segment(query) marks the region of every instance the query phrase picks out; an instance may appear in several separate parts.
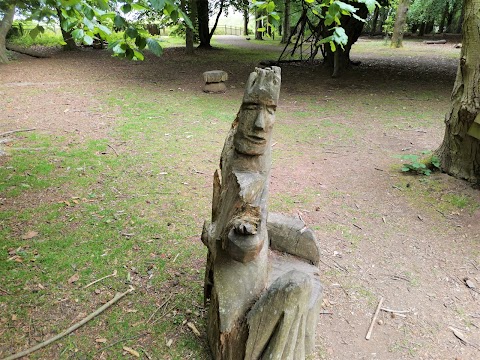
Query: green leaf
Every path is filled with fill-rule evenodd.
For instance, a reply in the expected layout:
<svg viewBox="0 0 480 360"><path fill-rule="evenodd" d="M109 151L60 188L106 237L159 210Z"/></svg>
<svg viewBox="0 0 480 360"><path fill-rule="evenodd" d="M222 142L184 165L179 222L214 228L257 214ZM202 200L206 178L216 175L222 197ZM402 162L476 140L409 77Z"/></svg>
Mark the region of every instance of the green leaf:
<svg viewBox="0 0 480 360"><path fill-rule="evenodd" d="M107 10L109 9L108 2L107 0L96 0L96 2L99 8L103 10Z"/></svg>
<svg viewBox="0 0 480 360"><path fill-rule="evenodd" d="M188 27L193 29L193 25L191 21L187 15L183 11L179 9L179 11L178 9L180 15L183 19L185 23Z"/></svg>
<svg viewBox="0 0 480 360"><path fill-rule="evenodd" d="M271 1L267 4L266 9L266 10L269 14L270 13L275 9L275 3L272 1Z"/></svg>
<svg viewBox="0 0 480 360"><path fill-rule="evenodd" d="M138 35L135 40L135 43L137 47L141 50L145 48L147 44L147 41L145 37Z"/></svg>
<svg viewBox="0 0 480 360"><path fill-rule="evenodd" d="M114 23L116 28L120 30L125 29L123 28L127 27L127 23L124 18L119 15L116 15L114 19Z"/></svg>
<svg viewBox="0 0 480 360"><path fill-rule="evenodd" d="M133 39L137 37L138 36L138 32L136 28L131 26L130 27L129 26L125 32L127 36Z"/></svg>
<svg viewBox="0 0 480 360"><path fill-rule="evenodd" d="M380 4L375 0L357 0L357 2L362 3L364 3L367 7L369 12L373 12L374 11L376 6L379 6L380 8Z"/></svg>
<svg viewBox="0 0 480 360"><path fill-rule="evenodd" d="M335 42L331 41L330 43L331 51L334 52L336 51L336 47Z"/></svg>
<svg viewBox="0 0 480 360"><path fill-rule="evenodd" d="M95 26L93 22L91 21L86 17L83 18L83 23L89 30L93 30Z"/></svg>
<svg viewBox="0 0 480 360"><path fill-rule="evenodd" d="M122 12L126 14L130 12L132 9L132 8L131 4L125 3L127 4L124 4L121 8Z"/></svg>
<svg viewBox="0 0 480 360"><path fill-rule="evenodd" d="M333 39L337 44L342 45L346 45L348 41L348 37L346 34L345 30L341 27L336 27L333 34Z"/></svg>
<svg viewBox="0 0 480 360"><path fill-rule="evenodd" d="M105 35L107 35L111 34L111 30L109 28L102 24L97 24L97 29L98 27L99 31Z"/></svg>
<svg viewBox="0 0 480 360"><path fill-rule="evenodd" d="M84 35L84 30L82 29L76 29L72 32L72 36L75 40L79 40L79 41L83 40Z"/></svg>
<svg viewBox="0 0 480 360"><path fill-rule="evenodd" d="M124 42L120 41L112 48L113 53L118 55L119 54L124 54L126 50L126 44Z"/></svg>
<svg viewBox="0 0 480 360"><path fill-rule="evenodd" d="M148 47L148 48L151 52L157 56L161 56L163 52L163 50L158 41L152 38L147 38L146 40Z"/></svg>
<svg viewBox="0 0 480 360"><path fill-rule="evenodd" d="M351 5L343 2L341 1L335 1L335 4L339 6L339 8L343 11L345 11L349 13L355 13L358 9Z"/></svg>
<svg viewBox="0 0 480 360"><path fill-rule="evenodd" d="M150 0L151 7L156 10L159 11L161 11L165 6L165 0Z"/></svg>
<svg viewBox="0 0 480 360"><path fill-rule="evenodd" d="M92 45L93 43L93 38L90 36L86 34L85 35L83 38L83 42L88 45Z"/></svg>
<svg viewBox="0 0 480 360"><path fill-rule="evenodd" d="M36 27L31 30L30 30L29 34L32 39L35 39L41 31L40 30L38 25L37 27Z"/></svg>
<svg viewBox="0 0 480 360"><path fill-rule="evenodd" d="M256 30L258 32L265 32L266 30L266 28L265 27L261 27Z"/></svg>
<svg viewBox="0 0 480 360"><path fill-rule="evenodd" d="M401 171L406 172L410 171L410 168L406 167L407 166L402 166Z"/></svg>
<svg viewBox="0 0 480 360"><path fill-rule="evenodd" d="M95 15L93 9L90 7L85 7L83 12L85 16L88 20L92 20L93 19Z"/></svg>
<svg viewBox="0 0 480 360"><path fill-rule="evenodd" d="M136 50L133 50L134 54L134 59L136 59L140 61L143 61L144 59L144 55L140 52Z"/></svg>

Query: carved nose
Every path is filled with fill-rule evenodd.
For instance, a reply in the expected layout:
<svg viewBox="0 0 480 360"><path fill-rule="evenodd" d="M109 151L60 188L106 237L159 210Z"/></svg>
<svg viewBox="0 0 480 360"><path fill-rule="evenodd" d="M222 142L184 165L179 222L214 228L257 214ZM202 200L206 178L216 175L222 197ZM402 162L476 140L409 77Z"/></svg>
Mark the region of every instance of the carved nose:
<svg viewBox="0 0 480 360"><path fill-rule="evenodd" d="M265 130L265 120L263 111L259 111L259 112L255 121L255 128L263 130Z"/></svg>

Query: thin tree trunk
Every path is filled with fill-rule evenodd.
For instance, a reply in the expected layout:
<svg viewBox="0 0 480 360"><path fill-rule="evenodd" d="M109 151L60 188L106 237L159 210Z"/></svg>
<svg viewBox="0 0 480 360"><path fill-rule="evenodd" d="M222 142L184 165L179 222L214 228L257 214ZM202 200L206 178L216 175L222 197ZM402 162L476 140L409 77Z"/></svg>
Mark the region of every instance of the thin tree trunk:
<svg viewBox="0 0 480 360"><path fill-rule="evenodd" d="M398 4L395 22L391 42L391 47L395 48L399 48L403 46L402 41L403 43L404 27L406 22L408 9L410 4L410 0L400 0Z"/></svg>
<svg viewBox="0 0 480 360"><path fill-rule="evenodd" d="M426 24L425 22L422 22L419 28L419 36L424 36L425 32Z"/></svg>
<svg viewBox="0 0 480 360"><path fill-rule="evenodd" d="M290 21L291 16L290 13L290 0L284 0L284 13L282 25L282 36L281 43L285 44L289 41L290 37L291 26Z"/></svg>
<svg viewBox="0 0 480 360"><path fill-rule="evenodd" d="M65 31L62 26L63 22L64 24L64 19L60 8L57 7L56 9L59 20L62 36L65 43L62 47L64 51L70 51L75 50L78 48L74 39L73 39L71 31Z"/></svg>
<svg viewBox="0 0 480 360"><path fill-rule="evenodd" d="M465 14L465 2L464 0L463 6L461 12L461 14L456 31L457 34L462 33L462 26L464 22Z"/></svg>
<svg viewBox="0 0 480 360"><path fill-rule="evenodd" d="M248 36L248 31L249 17L249 13L248 9L244 9L246 10L243 10L243 15L244 21L243 26L244 24L243 33L246 36Z"/></svg>
<svg viewBox="0 0 480 360"><path fill-rule="evenodd" d="M221 0L220 4L220 8L215 20L214 27L213 25L212 29L209 34L209 43L217 27L219 19L223 11L224 7L225 0Z"/></svg>
<svg viewBox="0 0 480 360"><path fill-rule="evenodd" d="M480 58L477 54L480 54L480 20L477 16L480 12L480 2L476 0L464 0L464 18L462 30L463 44L456 78L451 97L451 107L445 118L446 129L442 145L436 152L440 159L442 170L455 177L465 179L473 183L480 184Z"/></svg>
<svg viewBox="0 0 480 360"><path fill-rule="evenodd" d="M370 36L374 36L376 32L377 25L379 14L379 7L377 6L376 5L373 17L371 30L370 32Z"/></svg>
<svg viewBox="0 0 480 360"><path fill-rule="evenodd" d="M446 2L445 8L439 25L438 33L443 33L445 28L445 24L448 16L449 10L449 2Z"/></svg>
<svg viewBox="0 0 480 360"><path fill-rule="evenodd" d="M262 32L256 30L263 27L263 21L258 19L262 14L258 12L257 8L255 11L255 39L258 40L263 40L263 32Z"/></svg>
<svg viewBox="0 0 480 360"><path fill-rule="evenodd" d="M4 14L3 18L0 22L0 63L7 63L8 61L6 46L6 36L12 25L15 11L15 6L12 6L6 10Z"/></svg>

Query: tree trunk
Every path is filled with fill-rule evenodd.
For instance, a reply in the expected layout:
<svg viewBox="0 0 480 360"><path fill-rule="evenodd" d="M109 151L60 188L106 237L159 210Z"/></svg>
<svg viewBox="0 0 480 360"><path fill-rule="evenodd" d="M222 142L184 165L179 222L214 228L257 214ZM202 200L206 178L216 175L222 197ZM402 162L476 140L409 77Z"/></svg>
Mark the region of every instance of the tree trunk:
<svg viewBox="0 0 480 360"><path fill-rule="evenodd" d="M438 33L443 33L445 28L445 24L449 13L449 2L446 2L445 8L443 13L442 16L439 26Z"/></svg>
<svg viewBox="0 0 480 360"><path fill-rule="evenodd" d="M256 30L263 27L263 22L262 20L258 20L258 18L262 16L262 14L258 12L257 8L255 11L255 39L258 40L263 40L263 32L258 31Z"/></svg>
<svg viewBox="0 0 480 360"><path fill-rule="evenodd" d="M249 13L248 9L244 9L246 10L243 10L243 21L244 19L243 26L244 24L243 30L243 34L246 36L248 36L248 31L249 17Z"/></svg>
<svg viewBox="0 0 480 360"><path fill-rule="evenodd" d="M376 5L373 17L371 30L370 32L370 36L374 36L376 32L377 25L379 13L379 7L377 6Z"/></svg>
<svg viewBox="0 0 480 360"><path fill-rule="evenodd" d="M325 56L324 63L333 69L333 77L339 76L343 69L350 67L351 63L350 58L350 51L353 44L357 41L363 30L364 22L358 20L350 16L341 16L341 25L344 29L348 37L348 41L343 50L340 46L337 46L335 54L331 49L330 45L326 44L325 49ZM356 14L360 17L365 19L368 14L368 9L364 4L360 3L356 4L359 8ZM322 32L322 37L324 38L331 35L331 30L324 28Z"/></svg>
<svg viewBox="0 0 480 360"><path fill-rule="evenodd" d="M56 9L59 20L62 36L65 43L62 47L63 50L68 51L76 50L77 46L75 40L73 39L71 31L65 31L62 26L63 22L64 24L64 19L60 8L57 7Z"/></svg>
<svg viewBox="0 0 480 360"><path fill-rule="evenodd" d="M410 0L400 0L398 4L395 22L391 42L391 47L395 48L399 48L403 46L402 41L403 43L404 27L406 22L408 9L410 4Z"/></svg>
<svg viewBox="0 0 480 360"><path fill-rule="evenodd" d="M284 0L284 10L282 26L282 35L281 44L285 44L289 41L290 37L290 33L291 27L290 20L291 16L290 11L290 0Z"/></svg>
<svg viewBox="0 0 480 360"><path fill-rule="evenodd" d="M466 8L465 10L465 2L464 0L463 6L461 11L461 15L459 20L458 25L456 29L456 33L462 33L462 28L464 21Z"/></svg>
<svg viewBox="0 0 480 360"><path fill-rule="evenodd" d="M194 36L193 29L185 25L186 36L185 37L186 50L186 54L192 55L194 52ZM192 21L192 23L193 23L196 16L195 13L195 1L193 0L181 0L181 7L183 11L187 14Z"/></svg>
<svg viewBox="0 0 480 360"><path fill-rule="evenodd" d="M477 54L480 54L480 19L478 15L480 11L480 2L476 0L464 0L464 17L462 34L463 44L456 78L451 97L451 105L445 119L446 129L442 145L436 152L440 159L442 170L455 177L467 180L476 184L480 184L480 58Z"/></svg>
<svg viewBox="0 0 480 360"><path fill-rule="evenodd" d="M15 11L15 6L12 6L6 10L2 19L0 22L0 63L7 63L8 61L6 46L6 36L12 25Z"/></svg>
<svg viewBox="0 0 480 360"><path fill-rule="evenodd" d="M425 28L425 33L428 34L432 33L432 32L434 28L434 22L433 20L428 22L427 21Z"/></svg>
<svg viewBox="0 0 480 360"><path fill-rule="evenodd" d="M211 39L209 35L209 24L208 26L209 18L209 7L208 0L197 0L198 25L199 37L200 43L198 48L211 48L210 41Z"/></svg>
<svg viewBox="0 0 480 360"><path fill-rule="evenodd" d="M223 12L225 0L221 0L220 5L219 11L216 17L214 25L212 28L212 29L209 34L209 43L217 27L219 20L220 17L222 12Z"/></svg>
<svg viewBox="0 0 480 360"><path fill-rule="evenodd" d="M426 24L425 22L422 22L419 28L419 36L424 36L425 32Z"/></svg>

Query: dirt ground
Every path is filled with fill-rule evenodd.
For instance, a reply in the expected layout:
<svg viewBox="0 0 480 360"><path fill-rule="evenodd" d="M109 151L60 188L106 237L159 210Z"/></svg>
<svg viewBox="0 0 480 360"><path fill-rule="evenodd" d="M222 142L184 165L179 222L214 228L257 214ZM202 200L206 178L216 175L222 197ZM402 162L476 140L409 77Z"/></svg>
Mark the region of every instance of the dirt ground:
<svg viewBox="0 0 480 360"><path fill-rule="evenodd" d="M319 203L305 206L298 200L296 211L316 230L324 257L320 268L325 289L324 310L320 316L317 334L318 359L480 359L480 210L442 212L436 208L437 202L450 193L465 194L480 204L479 192L466 183L441 174L432 175L433 181L442 185L440 189L421 184L417 178L406 177L391 166L397 161L392 155L437 148L443 136L443 120L410 128L402 125L383 127L381 122L359 113L356 126L365 133L360 143L336 143L330 147L301 144L302 155L286 160L272 169L272 193L290 192L294 189L313 189ZM200 89L202 85L201 73L214 67L228 67L232 95L241 98L242 84L255 64L236 63L178 67L174 60L183 53L173 49L166 51L164 58L137 64L117 61L108 55L84 51L72 54L58 52L48 59L35 59L25 56L6 66L0 66L0 133L10 130L35 127L41 132L65 137L66 141L76 142L91 138L107 137L116 120L114 111L105 112L95 95L96 91L103 93L117 84L124 86L130 82L142 82L153 90L156 82L163 81L175 88ZM283 66L281 108L295 107L296 97L313 92L319 93L319 101L335 97L337 89L342 94L369 94L373 107L382 93L398 94L398 100L410 111L423 107L425 102L436 102L446 112L456 72L456 58L432 53L422 56L381 56L377 54L352 55L363 64L339 79L331 79L325 70L299 66ZM378 303L382 297L384 309L393 309L397 312L379 311L370 341L365 337ZM219 37L218 41L241 46L255 46L239 37ZM408 193L411 186L429 194L428 201L418 201ZM416 100L415 93L418 88L431 89L434 97ZM342 111L339 105L337 122L343 123ZM15 206L7 199L3 199L4 206ZM35 95L35 103L28 100L30 95ZM16 206L29 206L24 201Z"/></svg>

